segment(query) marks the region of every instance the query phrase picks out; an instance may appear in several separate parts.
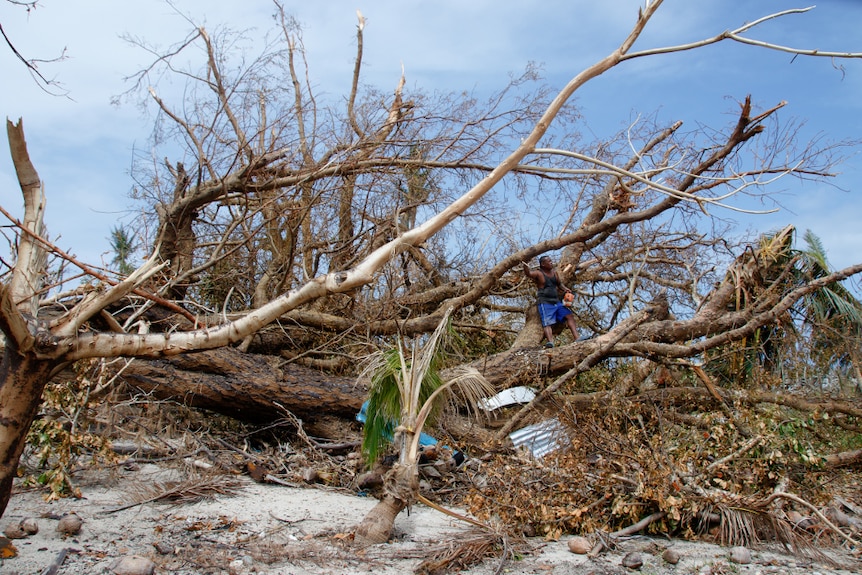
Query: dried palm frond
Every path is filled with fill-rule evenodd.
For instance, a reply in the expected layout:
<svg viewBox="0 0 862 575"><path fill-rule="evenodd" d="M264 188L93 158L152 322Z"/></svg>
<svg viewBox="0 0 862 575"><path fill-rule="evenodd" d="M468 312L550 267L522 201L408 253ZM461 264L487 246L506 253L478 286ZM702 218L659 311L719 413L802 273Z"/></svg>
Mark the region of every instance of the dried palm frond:
<svg viewBox="0 0 862 575"><path fill-rule="evenodd" d="M497 556L503 561L511 559L515 556L516 551L506 535L485 530L473 530L431 550L430 554L414 569L414 573L424 575L443 575L451 572L464 570L488 558Z"/></svg>
<svg viewBox="0 0 862 575"><path fill-rule="evenodd" d="M339 562L343 563L350 560L352 556L337 547L320 540L296 541L282 537L278 538L269 537L263 540L256 538L249 542L248 552L255 561L268 565L285 562L294 565L302 564L324 566Z"/></svg>
<svg viewBox="0 0 862 575"><path fill-rule="evenodd" d="M222 475L213 475L201 477L191 477L182 481L155 482L149 485L136 484L129 494L133 502L119 507L104 511L103 513L112 513L147 503L156 502L169 502L176 504L192 503L205 499L211 499L221 495L235 495L244 484L238 478Z"/></svg>
<svg viewBox="0 0 862 575"><path fill-rule="evenodd" d="M840 566L812 542L810 536L795 530L792 524L784 518L777 516L770 506L770 500L761 498L739 498L735 500L709 504L700 507L701 511L694 520L693 524L701 534L708 529L710 520L718 519L717 539L721 545L754 547L769 543L777 543L795 555L835 567Z"/></svg>
<svg viewBox="0 0 862 575"><path fill-rule="evenodd" d="M164 501L179 504L196 502L205 499L213 499L218 496L235 495L243 485L243 482L234 477L222 475L214 475L205 477L194 477L181 481L152 485L155 490L152 501Z"/></svg>

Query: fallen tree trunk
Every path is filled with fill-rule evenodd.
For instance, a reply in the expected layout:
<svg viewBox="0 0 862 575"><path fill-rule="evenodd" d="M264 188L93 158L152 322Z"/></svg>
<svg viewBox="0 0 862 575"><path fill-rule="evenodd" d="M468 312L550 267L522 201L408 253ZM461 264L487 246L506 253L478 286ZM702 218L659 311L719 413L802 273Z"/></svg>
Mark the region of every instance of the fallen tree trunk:
<svg viewBox="0 0 862 575"><path fill-rule="evenodd" d="M251 422L269 421L284 415L280 406L301 417L325 414L353 419L366 397L367 386L352 377L338 376L286 362L280 357L249 353L226 347L217 349L151 360L137 358L121 371L119 380L154 398L174 400L192 407L206 409ZM489 357L485 363L484 376L498 389L519 385L545 386L547 378L571 365L573 359L588 355L596 345L584 343L565 350L559 348L553 356L538 348L512 350Z"/></svg>
<svg viewBox="0 0 862 575"><path fill-rule="evenodd" d="M836 453L824 456L823 461L824 467L829 468L854 465L862 461L862 449L855 450Z"/></svg>
<svg viewBox="0 0 862 575"><path fill-rule="evenodd" d="M243 352L232 347L151 360L137 358L122 370L118 380L154 398L174 400L192 407L206 409L245 421L258 422L270 421L284 415L280 406L303 418L324 414L353 419L366 397L367 386L352 377L336 376L288 362L279 357ZM588 355L596 346L592 342L575 345L570 349L559 348L553 355L538 348L518 349L501 353L486 359L483 371L486 378L498 389L519 385L542 387L560 370L565 371L574 359Z"/></svg>
<svg viewBox="0 0 862 575"><path fill-rule="evenodd" d="M756 314L747 309L728 311L737 283L726 278L710 295L693 318L678 320L670 316L666 297L660 295L649 307L649 319L631 329L626 320L594 339L552 349L517 347L470 363L498 390L522 384L544 388L589 358L589 367L608 357L655 357L678 358L691 357L749 335L762 326L770 324L800 298L820 287L862 271L859 264L802 285L779 297L778 292L760 303ZM285 362L279 358L243 353L233 347L151 360L137 360L123 373L126 381L157 397L178 399L190 405L213 410L248 421L265 420L281 415L278 404L300 415L328 414L352 417L360 408L365 396L365 388L356 385L354 379L334 376ZM755 273L758 259L746 253L735 262L727 278L748 277ZM764 394L763 400L805 410L808 405L804 400ZM839 413L858 416L860 412L857 408L836 409ZM785 238L792 228L788 227L781 235Z"/></svg>
<svg viewBox="0 0 862 575"><path fill-rule="evenodd" d="M270 421L284 415L282 407L301 417L326 414L352 418L359 410L366 394L366 388L356 382L355 378L328 375L321 372L284 362L276 357L243 353L233 348L222 348L213 350L154 360L135 360L121 372L120 380L158 399L172 399L193 407L207 409L246 421L257 422Z"/></svg>
<svg viewBox="0 0 862 575"><path fill-rule="evenodd" d="M137 359L123 371L122 380L160 399L175 399L191 406L208 409L247 421L267 421L282 415L279 405L301 416L327 414L351 418L356 414L365 398L367 388L351 377L335 376L287 362L278 357L245 353L231 347L154 360ZM690 336L696 324L698 333L717 323L695 319L687 322L669 322L663 319L667 313L660 309L653 317L611 345L607 345L624 326L619 326L604 336L550 350L538 348L514 348L470 363L496 388L501 389L523 384L542 389L586 359L598 353L600 357L635 355L629 347L649 345L648 337L658 324L670 328L669 323L686 326ZM734 392L718 388L718 392L725 401L762 402L783 405L804 411L820 410L860 417L862 412L856 404L825 399L812 400L798 396L760 391ZM715 395L703 388L671 388L650 391L640 395L640 399L692 406L717 401ZM569 395L568 400L574 409L589 409L608 400L607 391L597 394ZM676 352L681 356L693 352L689 346Z"/></svg>

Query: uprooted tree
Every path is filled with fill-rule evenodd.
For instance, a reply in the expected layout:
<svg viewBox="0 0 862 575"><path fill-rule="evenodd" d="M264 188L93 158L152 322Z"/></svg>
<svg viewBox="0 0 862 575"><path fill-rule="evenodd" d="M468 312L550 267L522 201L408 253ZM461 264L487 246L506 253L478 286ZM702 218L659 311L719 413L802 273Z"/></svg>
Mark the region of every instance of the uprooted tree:
<svg viewBox="0 0 862 575"><path fill-rule="evenodd" d="M274 397L289 408L351 412L362 402L335 375L350 377L352 364L394 334L413 336L432 332L446 309L454 308L454 326L468 336L471 360L498 389L532 377L539 362L554 380L538 400L610 356L661 359L705 358L711 350L758 336L782 322L800 301L861 271L862 264L817 276L798 274L798 259L788 255L789 228L776 235L782 257L762 249L735 249L698 225L714 211L732 206L738 192L767 194L776 177L826 178L833 169L838 148L818 148L795 141L793 130L775 130L780 103L759 112L743 97L736 121L716 134L682 133L681 123L664 126L640 121L614 141L588 144L579 138L570 98L581 86L626 61L727 41L751 42L743 35L774 15L692 45L634 50L634 44L663 2L648 3L620 47L580 73L556 94L539 85L532 69L483 103L474 97L406 94L403 76L392 97L360 88L364 20L360 14L356 63L346 104L326 108L313 92L296 24L279 10L281 45L259 58L236 65L223 50L231 39L200 29L141 73L139 85L179 53L199 49L204 63L200 72L183 71L190 82L186 102L170 102L152 86L147 93L159 111L159 133L183 148L184 162L138 163L136 198L152 206L152 237L134 238L148 249L146 261L126 277L77 260L52 244L41 220L47 205L37 170L29 159L22 122L6 124L10 147L24 199L23 219L4 211L16 230L14 264L7 266L0 291L0 324L5 340L0 386L0 514L6 507L27 431L38 412L44 385L72 363L88 359L128 357L121 374L135 384L248 419L267 418ZM581 296L580 323L600 336L546 352L535 349L541 330L530 302L532 291L518 272L521 262L560 249L560 272ZM542 222L550 238L534 244L519 226L522 217ZM759 44L763 47L834 58L859 56ZM200 374L184 389L183 369ZM320 386L295 372L313 369ZM79 274L55 274L56 261ZM265 387L257 395L245 393L256 381ZM565 207L563 213L545 213L548 204ZM727 260L724 275L713 268Z"/></svg>

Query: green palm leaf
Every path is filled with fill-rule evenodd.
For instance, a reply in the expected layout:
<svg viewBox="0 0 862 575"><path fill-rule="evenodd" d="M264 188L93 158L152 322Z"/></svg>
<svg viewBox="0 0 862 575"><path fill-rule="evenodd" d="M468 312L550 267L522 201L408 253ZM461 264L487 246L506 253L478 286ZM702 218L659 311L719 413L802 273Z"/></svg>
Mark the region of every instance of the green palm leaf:
<svg viewBox="0 0 862 575"><path fill-rule="evenodd" d="M424 340L414 341L408 353L405 340L399 336L396 347L379 351L369 357L360 378L371 379L362 448L365 460L370 466L391 443L404 437L399 446L401 463L413 464L418 456L419 437L424 427L439 410L444 393L451 389L457 389L463 402L471 407L476 405L479 398L494 393L493 387L475 370L453 372L449 380L444 382L440 374L449 345L454 339L454 333L450 328L449 319L452 311L450 307L434 332Z"/></svg>
<svg viewBox="0 0 862 575"><path fill-rule="evenodd" d="M804 303L805 307L804 315L810 322L828 322L841 324L845 327L851 327L857 330L862 327L862 304L840 282L820 289L806 298ZM803 236L808 248L799 252L801 256L801 266L806 279L814 279L826 276L831 272L831 266L828 261L822 241L808 229Z"/></svg>

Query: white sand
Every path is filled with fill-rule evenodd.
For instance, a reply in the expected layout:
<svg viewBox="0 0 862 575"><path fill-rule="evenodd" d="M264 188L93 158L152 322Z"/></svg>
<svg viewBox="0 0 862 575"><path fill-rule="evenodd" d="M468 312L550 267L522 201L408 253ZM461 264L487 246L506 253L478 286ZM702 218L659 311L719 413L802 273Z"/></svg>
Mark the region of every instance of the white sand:
<svg viewBox="0 0 862 575"><path fill-rule="evenodd" d="M0 561L0 574L42 574L64 548L70 550L57 574L111 573L110 566L120 557L137 554L152 559L159 574L328 574L371 573L378 575L411 574L431 549L463 539L473 529L469 525L420 504L397 518L393 542L358 551L347 544L350 532L377 500L323 488L298 488L255 483L243 476L239 494L191 504L148 503L106 515L104 511L132 502L135 485L151 483L165 473L153 464L136 471L122 471L117 478L102 473L98 481L82 487L84 498L45 502L37 491L15 493L0 523L3 527L27 517L37 517L40 533L14 542L19 556ZM501 563L501 557L490 558L464 572L469 575L516 574L635 573L621 566L622 556L631 551L640 552L645 566L639 572L654 574L710 573L775 574L848 573L773 551L753 550L753 563L744 566L730 563L729 550L715 545L635 537L621 542L617 550L593 558L568 552L567 538L556 542L531 540L518 558ZM56 531L57 520L42 515L59 515L74 511L84 519L83 529L76 537L66 538ZM675 567L663 562L660 551L673 546L683 558Z"/></svg>

